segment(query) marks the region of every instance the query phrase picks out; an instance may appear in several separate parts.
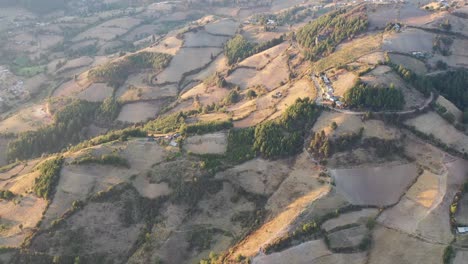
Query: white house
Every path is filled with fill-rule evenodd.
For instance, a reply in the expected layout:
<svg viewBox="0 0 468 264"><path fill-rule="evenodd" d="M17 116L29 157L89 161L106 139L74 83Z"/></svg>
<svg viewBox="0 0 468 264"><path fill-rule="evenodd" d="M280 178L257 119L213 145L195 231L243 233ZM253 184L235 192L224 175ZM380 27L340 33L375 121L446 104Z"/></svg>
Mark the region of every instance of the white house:
<svg viewBox="0 0 468 264"><path fill-rule="evenodd" d="M468 226L464 227L457 227L457 231L459 234L463 234L468 233Z"/></svg>

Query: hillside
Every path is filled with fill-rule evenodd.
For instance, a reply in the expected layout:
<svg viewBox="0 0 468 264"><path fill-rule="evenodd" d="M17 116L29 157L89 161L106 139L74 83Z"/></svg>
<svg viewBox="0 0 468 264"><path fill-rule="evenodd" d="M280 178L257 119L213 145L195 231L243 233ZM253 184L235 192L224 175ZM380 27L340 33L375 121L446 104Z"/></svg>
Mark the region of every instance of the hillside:
<svg viewBox="0 0 468 264"><path fill-rule="evenodd" d="M468 34L468 9L464 2L451 1L447 3L335 2L277 0L267 1L117 1L90 0L45 2L39 7L29 1L0 3L0 121L0 263L166 263L185 264L274 263L371 264L394 263L466 263L468 236L462 229L468 225L468 52L465 48Z"/></svg>

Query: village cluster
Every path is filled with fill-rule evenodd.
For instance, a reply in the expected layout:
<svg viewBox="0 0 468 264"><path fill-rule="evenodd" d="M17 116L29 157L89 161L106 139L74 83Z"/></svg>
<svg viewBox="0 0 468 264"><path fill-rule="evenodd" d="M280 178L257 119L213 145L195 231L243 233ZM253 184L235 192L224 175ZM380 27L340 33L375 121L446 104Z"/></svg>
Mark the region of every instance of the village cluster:
<svg viewBox="0 0 468 264"><path fill-rule="evenodd" d="M325 100L331 102L333 106L334 105L339 108L341 108L345 107L345 103L341 101L339 96L334 95L334 90L332 84L332 83L325 73L323 73L319 75L321 76L316 75L315 77L320 77L323 82L325 85L325 90L321 85L322 91L322 98Z"/></svg>
<svg viewBox="0 0 468 264"><path fill-rule="evenodd" d="M17 79L7 68L0 66L0 102L4 102L8 100L14 99L18 99L22 100L27 98L28 94L24 88L24 81Z"/></svg>

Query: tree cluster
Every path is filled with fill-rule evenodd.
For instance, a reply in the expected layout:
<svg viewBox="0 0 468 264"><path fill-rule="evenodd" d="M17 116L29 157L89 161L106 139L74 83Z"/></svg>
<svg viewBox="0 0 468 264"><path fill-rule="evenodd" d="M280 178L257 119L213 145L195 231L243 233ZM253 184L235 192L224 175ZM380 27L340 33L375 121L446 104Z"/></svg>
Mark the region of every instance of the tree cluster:
<svg viewBox="0 0 468 264"><path fill-rule="evenodd" d="M59 179L60 173L64 159L63 157L56 157L51 159L44 161L38 168L40 175L39 177L35 179L35 183L33 188L33 192L39 197L50 200L55 192L55 189Z"/></svg>
<svg viewBox="0 0 468 264"><path fill-rule="evenodd" d="M77 159L72 162L74 164L93 164L110 165L128 168L130 168L130 164L127 159L121 157L115 154L104 154L99 157L95 157L90 155L85 156Z"/></svg>
<svg viewBox="0 0 468 264"><path fill-rule="evenodd" d="M105 101L101 104L79 100L74 101L63 109L55 113L54 118L54 123L48 126L42 127L35 131L24 132L18 135L17 139L9 143L7 153L8 160L13 161L16 159L24 160L32 157L37 157L45 153L51 153L60 151L65 148L70 144L75 144L88 138L87 127L94 122L112 122L119 112L120 107L116 101L110 99Z"/></svg>
<svg viewBox="0 0 468 264"><path fill-rule="evenodd" d="M306 132L314 124L320 113L320 108L316 106L312 99L306 98L304 99L297 99L295 103L289 107L282 116L278 120L265 122L260 124L255 128L253 149L265 157L270 158L275 158L294 155L301 151L304 143L304 137Z"/></svg>
<svg viewBox="0 0 468 264"><path fill-rule="evenodd" d="M306 50L305 54L308 59L317 60L322 55L330 54L338 44L345 40L353 37L357 34L366 30L368 26L368 21L365 9L363 6L350 10L343 9L332 12L322 16L306 25L297 32L296 38L299 44L305 48Z"/></svg>
<svg viewBox="0 0 468 264"><path fill-rule="evenodd" d="M172 58L172 55L155 52L140 52L125 57L121 59L99 66L89 71L88 77L95 82L109 83L108 84L113 87L118 87L124 83L130 74L137 72L142 69L152 69L156 71L162 70L168 65Z"/></svg>
<svg viewBox="0 0 468 264"><path fill-rule="evenodd" d="M420 76L414 73L410 70L401 65L394 64L387 59L387 64L395 71L399 74L399 76L409 83L426 97L429 97L430 94L433 89L432 85L429 79L423 76Z"/></svg>
<svg viewBox="0 0 468 264"><path fill-rule="evenodd" d="M372 87L361 82L358 82L357 84L346 92L344 96L344 102L348 105L352 107L363 108L369 108L376 111L385 110L397 110L402 109L405 103L404 97L402 92L398 89L392 88L386 88Z"/></svg>
<svg viewBox="0 0 468 264"><path fill-rule="evenodd" d="M228 120L229 121L220 121L200 122L198 123L185 125L181 127L181 133L188 134L204 134L218 131L223 130L229 129L233 127L233 125L232 121Z"/></svg>
<svg viewBox="0 0 468 264"><path fill-rule="evenodd" d="M462 69L457 69L459 70L450 71L433 76L425 77L428 78L428 82L432 84L432 87L463 111L468 111L468 70Z"/></svg>
<svg viewBox="0 0 468 264"><path fill-rule="evenodd" d="M252 43L247 40L241 35L237 35L226 43L224 48L224 52L228 60L228 64L232 65L233 64L241 61L246 58L270 48L279 44L284 41L284 37L282 36L260 44L256 44Z"/></svg>

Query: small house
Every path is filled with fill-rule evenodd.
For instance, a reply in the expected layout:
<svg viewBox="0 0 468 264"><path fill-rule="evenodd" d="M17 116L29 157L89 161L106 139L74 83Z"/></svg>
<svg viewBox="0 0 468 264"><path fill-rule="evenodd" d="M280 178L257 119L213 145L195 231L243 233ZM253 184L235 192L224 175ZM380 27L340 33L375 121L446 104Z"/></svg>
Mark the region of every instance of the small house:
<svg viewBox="0 0 468 264"><path fill-rule="evenodd" d="M331 83L327 76L326 75L322 75L322 79L324 82L324 83L328 85L328 84L332 84Z"/></svg>
<svg viewBox="0 0 468 264"><path fill-rule="evenodd" d="M457 233L462 234L467 234L468 232L468 226L464 226L466 227L457 227Z"/></svg>

